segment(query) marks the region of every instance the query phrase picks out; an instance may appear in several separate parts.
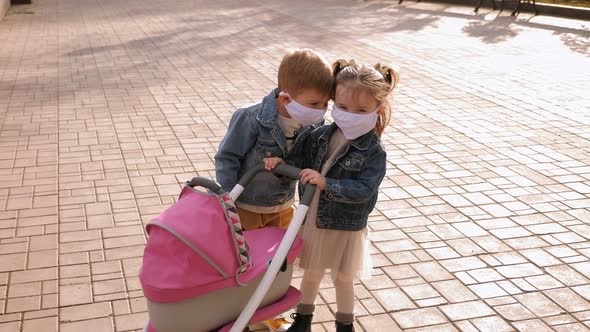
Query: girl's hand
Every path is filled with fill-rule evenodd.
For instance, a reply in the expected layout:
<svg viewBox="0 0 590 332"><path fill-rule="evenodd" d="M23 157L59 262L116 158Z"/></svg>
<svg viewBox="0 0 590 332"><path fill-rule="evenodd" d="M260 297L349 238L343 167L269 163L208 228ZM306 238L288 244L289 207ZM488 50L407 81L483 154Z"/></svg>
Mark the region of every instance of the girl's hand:
<svg viewBox="0 0 590 332"><path fill-rule="evenodd" d="M278 157L271 157L269 158L264 158L263 161L265 165L265 169L268 171L272 171L278 165L285 162L282 159Z"/></svg>
<svg viewBox="0 0 590 332"><path fill-rule="evenodd" d="M311 169L304 169L300 174L301 178L301 182L304 184L310 183L316 185L317 187L320 191L324 191L325 189L326 183L326 179L318 172Z"/></svg>

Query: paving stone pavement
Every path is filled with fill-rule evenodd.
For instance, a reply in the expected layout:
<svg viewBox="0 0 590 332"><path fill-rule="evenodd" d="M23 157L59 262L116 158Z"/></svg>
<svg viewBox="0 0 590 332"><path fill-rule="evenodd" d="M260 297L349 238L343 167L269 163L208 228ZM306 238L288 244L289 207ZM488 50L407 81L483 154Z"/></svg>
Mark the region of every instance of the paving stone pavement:
<svg viewBox="0 0 590 332"><path fill-rule="evenodd" d="M0 332L140 331L148 316L137 275L146 238L141 225L175 201L183 182L195 175L213 177L213 154L235 107L257 100L274 87L277 66L286 49L304 47L316 48L331 60L354 57L362 61L390 63L399 70L402 80L395 94L393 122L383 137L388 154L388 170L370 224L375 273L371 280L356 284L358 331L590 331L590 35L587 22L521 14L517 19L486 10L475 16L471 7L397 1L177 0L34 0L34 5L13 7L0 24ZM334 331L335 293L328 279L321 288L313 331ZM293 284L300 283L299 270Z"/></svg>

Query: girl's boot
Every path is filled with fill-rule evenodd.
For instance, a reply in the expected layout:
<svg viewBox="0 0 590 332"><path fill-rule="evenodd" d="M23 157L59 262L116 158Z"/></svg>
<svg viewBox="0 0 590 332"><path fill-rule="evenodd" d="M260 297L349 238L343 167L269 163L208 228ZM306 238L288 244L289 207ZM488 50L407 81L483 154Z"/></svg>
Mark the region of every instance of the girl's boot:
<svg viewBox="0 0 590 332"><path fill-rule="evenodd" d="M288 332L311 332L311 324L313 316L314 315L304 315L296 313L291 314L291 316L293 320L293 323L287 331Z"/></svg>
<svg viewBox="0 0 590 332"><path fill-rule="evenodd" d="M344 324L337 321L336 322L336 332L354 332L354 325L352 324Z"/></svg>

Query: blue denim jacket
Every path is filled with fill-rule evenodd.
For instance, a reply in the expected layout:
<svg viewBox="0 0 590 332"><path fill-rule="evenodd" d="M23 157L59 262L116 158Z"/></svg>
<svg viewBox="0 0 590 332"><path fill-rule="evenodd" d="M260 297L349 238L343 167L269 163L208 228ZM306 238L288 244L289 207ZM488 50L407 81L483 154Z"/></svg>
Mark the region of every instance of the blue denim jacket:
<svg viewBox="0 0 590 332"><path fill-rule="evenodd" d="M292 153L287 153L287 144L285 134L278 122L277 106L276 99L280 91L277 87L260 102L237 110L233 115L230 121L227 133L221 142L215 157L216 179L225 191L230 191L246 171L263 162L264 157L279 157L287 161ZM237 201L252 205L265 207L279 205L285 203L294 197L296 180L279 178L268 171L257 175L247 187ZM314 127L302 127L298 134L291 151L301 151L299 146L311 132Z"/></svg>
<svg viewBox="0 0 590 332"><path fill-rule="evenodd" d="M354 231L363 229L367 226L368 216L377 203L378 189L385 175L386 169L386 154L375 132L372 131L352 141L349 146L340 153L326 176L326 186L325 191L321 193L317 213L318 218L317 223L317 228ZM337 127L334 123L317 128L307 137L308 143L301 146L303 159L294 159L290 161L300 167L309 168L319 171L326 158L329 140Z"/></svg>

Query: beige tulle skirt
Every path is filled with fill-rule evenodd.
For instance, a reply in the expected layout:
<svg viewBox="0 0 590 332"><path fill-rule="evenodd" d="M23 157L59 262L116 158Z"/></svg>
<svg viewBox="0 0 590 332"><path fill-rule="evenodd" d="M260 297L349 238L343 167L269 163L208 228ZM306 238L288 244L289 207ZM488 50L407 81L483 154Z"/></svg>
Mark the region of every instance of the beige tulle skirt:
<svg viewBox="0 0 590 332"><path fill-rule="evenodd" d="M300 254L299 264L302 269L323 271L328 269L346 276L365 280L371 277L372 271L372 263L369 249L368 228L357 231L334 230L328 229L321 229L316 226L317 214L317 207L319 199L318 193L316 193L309 210L303 230L302 238L304 242L302 251Z"/></svg>

